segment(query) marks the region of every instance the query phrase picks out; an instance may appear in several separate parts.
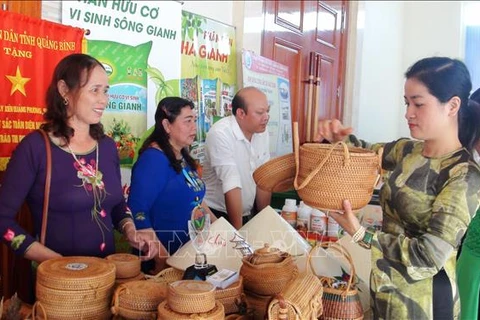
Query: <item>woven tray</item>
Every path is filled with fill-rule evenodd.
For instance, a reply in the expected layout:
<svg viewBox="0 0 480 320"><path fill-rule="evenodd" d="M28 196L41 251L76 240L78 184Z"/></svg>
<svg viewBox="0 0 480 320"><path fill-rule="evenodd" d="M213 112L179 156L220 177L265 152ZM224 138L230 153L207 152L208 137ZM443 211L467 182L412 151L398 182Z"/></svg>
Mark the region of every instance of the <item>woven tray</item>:
<svg viewBox="0 0 480 320"><path fill-rule="evenodd" d="M160 302L166 299L167 295L168 289L166 284L159 283L140 280L141 281L132 281L119 285L115 291L112 302L112 313L121 315L121 308L133 311L150 312L155 312Z"/></svg>
<svg viewBox="0 0 480 320"><path fill-rule="evenodd" d="M216 302L214 306L210 311L206 312L198 313L184 314L176 312L168 305L167 301L163 301L158 307L157 312L158 310L158 320L193 320L191 319L200 320L224 320L225 316L224 307L220 302Z"/></svg>
<svg viewBox="0 0 480 320"><path fill-rule="evenodd" d="M91 257L74 256L70 257L64 257L52 259L42 262L37 269L37 283L45 287L67 291L91 290L93 288L99 288L113 285L115 280L115 265L105 259Z"/></svg>
<svg viewBox="0 0 480 320"><path fill-rule="evenodd" d="M188 314L191 313L203 313L208 312L215 307L215 286L205 281L187 280L181 280L169 284L168 295L167 299L169 307L175 312Z"/></svg>
<svg viewBox="0 0 480 320"><path fill-rule="evenodd" d="M224 289L215 289L215 299L223 304L225 310L225 314L229 314L239 312L240 306L243 303L245 303L245 299L243 293L243 278L240 276L238 281L232 284L228 287Z"/></svg>
<svg viewBox="0 0 480 320"><path fill-rule="evenodd" d="M256 184L260 189L271 192L284 192L295 189L293 185L295 174L295 158L293 152L282 156L271 159L256 169L253 174L253 178Z"/></svg>
<svg viewBox="0 0 480 320"><path fill-rule="evenodd" d="M106 259L114 263L116 267L116 278L119 279L136 278L141 272L141 262L138 256L132 254L124 253L116 253L106 257Z"/></svg>

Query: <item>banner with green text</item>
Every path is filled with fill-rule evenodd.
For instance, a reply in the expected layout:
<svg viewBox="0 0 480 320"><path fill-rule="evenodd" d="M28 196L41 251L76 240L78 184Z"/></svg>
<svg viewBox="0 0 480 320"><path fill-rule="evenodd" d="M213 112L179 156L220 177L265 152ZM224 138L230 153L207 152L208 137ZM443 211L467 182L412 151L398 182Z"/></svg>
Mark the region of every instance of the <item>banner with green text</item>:
<svg viewBox="0 0 480 320"><path fill-rule="evenodd" d="M179 50L181 41L181 3L174 1L104 1L62 1L62 23L88 28L91 34L87 36L87 52L101 61L109 74L110 94L109 104L102 120L107 133L116 141L122 167L130 167L136 157L135 152L146 129L154 125L154 116L158 102L164 97L179 94L180 62Z"/></svg>
<svg viewBox="0 0 480 320"><path fill-rule="evenodd" d="M181 73L180 83L182 96L193 101L198 111L197 136L191 150L193 157L203 164L204 148L206 134L213 123L220 118L231 114L231 102L236 91L236 63L235 28L190 12L182 11Z"/></svg>
<svg viewBox="0 0 480 320"><path fill-rule="evenodd" d="M31 131L38 128L43 121L43 114L45 110L45 93L50 82L54 68L59 61L68 54L81 52L84 32L81 28L74 28L7 11L0 11L0 122L0 171L5 170L12 152L23 137Z"/></svg>

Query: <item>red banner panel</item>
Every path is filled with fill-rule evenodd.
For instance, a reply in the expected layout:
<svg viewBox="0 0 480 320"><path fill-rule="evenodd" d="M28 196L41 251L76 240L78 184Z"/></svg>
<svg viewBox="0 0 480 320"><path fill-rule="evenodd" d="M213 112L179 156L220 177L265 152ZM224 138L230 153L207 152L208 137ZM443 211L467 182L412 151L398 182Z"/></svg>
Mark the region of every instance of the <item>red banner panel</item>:
<svg viewBox="0 0 480 320"><path fill-rule="evenodd" d="M5 170L11 153L24 136L33 130L38 128L43 121L43 114L45 110L45 93L51 79L53 71L57 63L64 57L72 53L78 53L82 52L83 29L63 25L7 11L0 11L0 131L0 170Z"/></svg>

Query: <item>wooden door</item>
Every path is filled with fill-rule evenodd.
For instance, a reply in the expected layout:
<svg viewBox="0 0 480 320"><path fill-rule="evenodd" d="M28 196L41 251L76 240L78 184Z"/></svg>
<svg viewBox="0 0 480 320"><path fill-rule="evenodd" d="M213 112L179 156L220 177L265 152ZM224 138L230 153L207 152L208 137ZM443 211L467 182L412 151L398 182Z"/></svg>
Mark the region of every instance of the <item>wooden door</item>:
<svg viewBox="0 0 480 320"><path fill-rule="evenodd" d="M289 75L291 95L292 120L299 123L300 142L305 142L307 137L307 127L311 128L310 134L311 140L314 136L314 127L317 119L332 118L343 119L343 88L345 69L346 45L346 18L348 14L348 1L277 1L265 0L264 5L265 22L262 43L262 55L289 67ZM315 57L313 62L318 69L320 78L319 96L313 98L312 108L307 107L309 74L315 69L309 65L311 51ZM307 115L311 111L311 122L307 125ZM316 103L318 106L318 110L313 109Z"/></svg>
<svg viewBox="0 0 480 320"><path fill-rule="evenodd" d="M33 17L37 18L41 18L41 8L42 0L23 0L18 1L8 0L0 0L0 10L6 10L27 15Z"/></svg>

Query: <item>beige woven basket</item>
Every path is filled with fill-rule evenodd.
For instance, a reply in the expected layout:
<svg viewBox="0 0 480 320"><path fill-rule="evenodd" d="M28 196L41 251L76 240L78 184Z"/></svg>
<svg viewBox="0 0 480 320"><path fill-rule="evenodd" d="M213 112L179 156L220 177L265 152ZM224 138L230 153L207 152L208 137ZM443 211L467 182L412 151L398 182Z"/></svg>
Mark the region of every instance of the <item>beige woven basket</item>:
<svg viewBox="0 0 480 320"><path fill-rule="evenodd" d="M151 281L165 283L171 283L182 279L183 277L184 272L181 270L172 267L164 269L157 274L155 275L145 275L145 277L147 281Z"/></svg>
<svg viewBox="0 0 480 320"><path fill-rule="evenodd" d="M138 256L132 254L124 253L116 253L106 257L106 259L112 262L116 265L116 279L126 279L138 277L141 272L141 262Z"/></svg>
<svg viewBox="0 0 480 320"><path fill-rule="evenodd" d="M361 148L349 147L343 142L338 142L334 144L324 144L306 143L299 147L298 124L294 122L294 149L296 168L294 186L300 198L308 205L326 211L330 210L343 211L343 200L347 199L351 202L353 210L359 210L368 204L371 199L375 185L380 177L380 157L375 152Z"/></svg>
<svg viewBox="0 0 480 320"><path fill-rule="evenodd" d="M295 158L293 152L282 156L271 159L256 169L253 174L253 178L256 184L260 189L271 192L284 192L289 190L293 190L293 183L295 175Z"/></svg>
<svg viewBox="0 0 480 320"><path fill-rule="evenodd" d="M147 279L146 278L145 274L141 272L137 276L130 278L122 278L124 279L117 278L115 281L115 283L117 286L121 284L133 281L143 280Z"/></svg>
<svg viewBox="0 0 480 320"><path fill-rule="evenodd" d="M310 272L303 272L296 278L278 295L270 303L268 309L268 320L293 319L309 319L314 320L321 316L323 310L322 307L322 297L323 289L322 284L316 276ZM284 315L288 315L287 319Z"/></svg>
<svg viewBox="0 0 480 320"><path fill-rule="evenodd" d="M135 281L129 282L119 285L115 291L112 302L112 306L111 310L114 315L119 315L131 319L131 314L143 314L148 315L156 312L158 305L167 298L168 286L164 283L159 283L140 280L141 281Z"/></svg>
<svg viewBox="0 0 480 320"><path fill-rule="evenodd" d="M261 295L270 296L281 292L291 279L295 278L298 273L298 269L290 254L283 252L273 256L270 254L263 254L259 252L264 248L255 250L255 253L242 259L242 265L240 269L240 274L243 278L243 283L245 290ZM263 261L274 261L278 258L280 258L279 262L270 262L258 264L254 262Z"/></svg>
<svg viewBox="0 0 480 320"><path fill-rule="evenodd" d="M115 275L115 265L107 260L93 257L63 257L49 260L40 264L37 270L36 294L37 300L32 309L32 313L36 314L37 308L39 314L44 314L44 318L53 319L76 319L80 317L84 319L94 319L107 318L110 314L109 307L114 285Z"/></svg>
<svg viewBox="0 0 480 320"><path fill-rule="evenodd" d="M65 291L91 290L93 288L98 288L113 285L115 278L115 265L104 259L93 257L71 256L73 257L64 257L47 260L40 264L37 270L37 282L45 287L56 288Z"/></svg>
<svg viewBox="0 0 480 320"><path fill-rule="evenodd" d="M216 302L211 310L207 312L191 313L179 313L173 310L172 309L167 302L168 301L163 301L158 307L157 312L158 310L158 320L190 320L194 319L195 320L224 320L225 316L224 307L220 302Z"/></svg>
<svg viewBox="0 0 480 320"><path fill-rule="evenodd" d="M243 292L243 278L240 276L238 281L232 284L228 287L224 289L215 289L215 297L216 301L221 302L223 305L225 310L225 314L229 314L238 312L242 303L245 304Z"/></svg>
<svg viewBox="0 0 480 320"><path fill-rule="evenodd" d="M210 283L204 281L190 280L181 280L169 284L168 289L168 294L167 299L169 307L174 311L180 313L203 313L208 312L215 307L215 286Z"/></svg>

